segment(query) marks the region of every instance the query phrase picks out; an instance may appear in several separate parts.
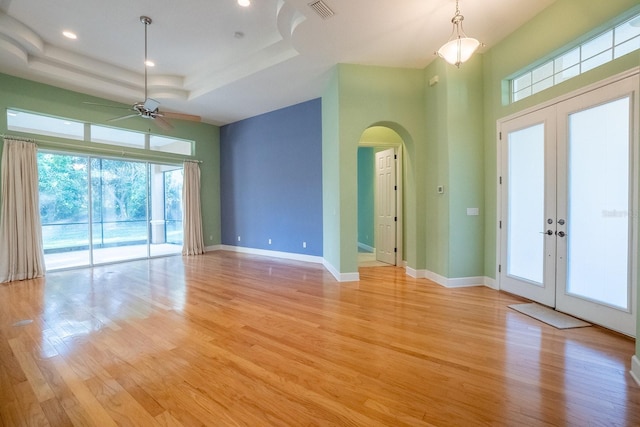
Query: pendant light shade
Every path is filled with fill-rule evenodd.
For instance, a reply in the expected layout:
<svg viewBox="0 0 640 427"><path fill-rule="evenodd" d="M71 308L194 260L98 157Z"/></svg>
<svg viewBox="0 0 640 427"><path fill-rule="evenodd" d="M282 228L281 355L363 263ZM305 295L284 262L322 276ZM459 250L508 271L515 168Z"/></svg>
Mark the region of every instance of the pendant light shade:
<svg viewBox="0 0 640 427"><path fill-rule="evenodd" d="M473 54L482 44L476 39L467 37L462 28L462 22L464 18L460 13L458 6L458 1L456 1L456 11L454 16L451 20L453 26L453 30L449 41L442 46L436 53L447 62L458 67L469 59Z"/></svg>

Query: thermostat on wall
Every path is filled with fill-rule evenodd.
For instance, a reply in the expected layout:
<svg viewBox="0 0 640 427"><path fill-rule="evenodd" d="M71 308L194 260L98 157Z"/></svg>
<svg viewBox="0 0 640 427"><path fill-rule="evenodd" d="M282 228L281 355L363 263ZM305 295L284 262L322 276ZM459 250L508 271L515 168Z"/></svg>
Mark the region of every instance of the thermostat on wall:
<svg viewBox="0 0 640 427"><path fill-rule="evenodd" d="M444 187L443 185L439 185L438 187L437 185L437 193L439 194L443 194L444 192Z"/></svg>

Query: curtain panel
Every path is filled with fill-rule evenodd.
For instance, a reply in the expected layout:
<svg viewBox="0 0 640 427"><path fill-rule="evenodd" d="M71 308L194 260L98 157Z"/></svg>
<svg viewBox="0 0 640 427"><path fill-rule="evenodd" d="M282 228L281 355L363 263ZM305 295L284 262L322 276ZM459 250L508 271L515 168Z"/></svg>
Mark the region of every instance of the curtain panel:
<svg viewBox="0 0 640 427"><path fill-rule="evenodd" d="M182 255L197 255L205 253L202 227L201 203L200 194L200 170L198 162L185 162L183 170L184 175L182 196L183 206L183 244Z"/></svg>
<svg viewBox="0 0 640 427"><path fill-rule="evenodd" d="M4 282L42 277L45 272L45 268L39 207L39 193L37 159L37 147L35 143L5 138L3 147L1 167L0 218L0 282Z"/></svg>

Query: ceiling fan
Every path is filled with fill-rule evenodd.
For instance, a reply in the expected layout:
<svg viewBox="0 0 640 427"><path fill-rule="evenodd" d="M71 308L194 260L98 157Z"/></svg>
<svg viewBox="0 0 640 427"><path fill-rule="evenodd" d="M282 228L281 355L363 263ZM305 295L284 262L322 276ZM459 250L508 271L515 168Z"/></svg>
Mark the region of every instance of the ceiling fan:
<svg viewBox="0 0 640 427"><path fill-rule="evenodd" d="M148 65L147 48L147 28L152 22L152 18L145 16L140 16L140 22L144 24L145 28L144 35L144 68L144 94L145 100L142 102L136 102L130 107L125 107L87 102L85 104L115 108L126 109L133 111L133 113L107 120L110 122L122 120L135 117L140 117L153 120L160 127L166 130L171 129L172 125L165 119L179 119L199 122L201 119L199 116L187 114L163 111L159 111L160 102L147 96L147 69Z"/></svg>

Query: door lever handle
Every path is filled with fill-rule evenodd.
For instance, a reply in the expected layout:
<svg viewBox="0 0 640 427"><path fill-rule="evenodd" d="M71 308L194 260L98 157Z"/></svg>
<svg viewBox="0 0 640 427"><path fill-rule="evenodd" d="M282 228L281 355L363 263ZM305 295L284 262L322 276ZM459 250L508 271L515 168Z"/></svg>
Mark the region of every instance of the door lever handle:
<svg viewBox="0 0 640 427"><path fill-rule="evenodd" d="M545 234L550 236L553 235L553 231L552 230L548 230L543 232L538 232L541 234Z"/></svg>

